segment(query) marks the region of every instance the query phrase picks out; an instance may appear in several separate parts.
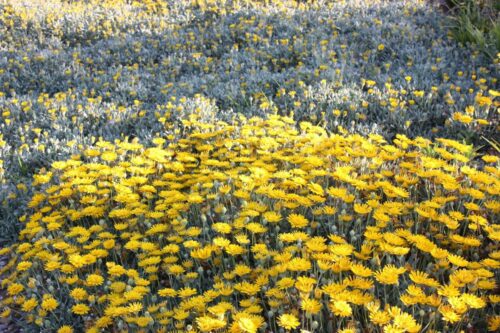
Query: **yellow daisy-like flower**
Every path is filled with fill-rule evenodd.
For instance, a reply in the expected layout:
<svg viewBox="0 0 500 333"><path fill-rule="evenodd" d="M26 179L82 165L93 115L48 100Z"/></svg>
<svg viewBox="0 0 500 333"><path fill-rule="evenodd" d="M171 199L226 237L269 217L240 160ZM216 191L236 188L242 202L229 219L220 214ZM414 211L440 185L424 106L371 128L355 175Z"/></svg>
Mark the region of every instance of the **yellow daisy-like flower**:
<svg viewBox="0 0 500 333"><path fill-rule="evenodd" d="M305 228L309 223L309 222L303 215L297 214L290 214L288 217L288 221L292 227L293 228Z"/></svg>
<svg viewBox="0 0 500 333"><path fill-rule="evenodd" d="M177 294L176 290L171 288L163 288L165 289L160 289L158 292L159 295L163 297L175 297Z"/></svg>
<svg viewBox="0 0 500 333"><path fill-rule="evenodd" d="M278 325L283 328L287 330L291 330L297 328L300 324L299 320L298 319L295 315L291 314L282 314L278 319Z"/></svg>
<svg viewBox="0 0 500 333"><path fill-rule="evenodd" d="M378 271L375 273L375 277L378 282L382 284L398 284L399 276L405 272L406 271L404 267L402 267L398 268L393 265L386 265L383 269Z"/></svg>
<svg viewBox="0 0 500 333"><path fill-rule="evenodd" d="M238 326L243 332L248 333L256 333L257 331L257 327L252 319L246 317L242 317L238 319Z"/></svg>
<svg viewBox="0 0 500 333"><path fill-rule="evenodd" d="M24 312L29 312L31 311L38 306L38 302L36 298L31 298L23 302L22 307L21 307Z"/></svg>
<svg viewBox="0 0 500 333"><path fill-rule="evenodd" d="M333 301L330 305L330 307L333 313L338 316L343 317L348 317L352 315L352 309L350 305L350 304L345 301Z"/></svg>
<svg viewBox="0 0 500 333"><path fill-rule="evenodd" d="M263 214L263 218L268 222L271 223L279 223L282 218L281 214L278 213L273 211L270 211Z"/></svg>
<svg viewBox="0 0 500 333"><path fill-rule="evenodd" d="M117 157L118 157L116 153L112 151L106 151L101 154L101 159L108 162L111 162L117 159Z"/></svg>
<svg viewBox="0 0 500 333"><path fill-rule="evenodd" d="M41 305L42 309L46 310L47 311L51 311L55 310L58 306L59 304L58 302L53 296L49 295L44 295L43 301L42 301Z"/></svg>
<svg viewBox="0 0 500 333"><path fill-rule="evenodd" d="M199 329L203 332L209 332L217 330L222 328L226 326L226 321L214 318L208 316L204 316L196 319L196 322Z"/></svg>
<svg viewBox="0 0 500 333"><path fill-rule="evenodd" d="M305 276L300 276L295 283L295 287L302 293L308 294L314 287L317 281L316 279Z"/></svg>
<svg viewBox="0 0 500 333"><path fill-rule="evenodd" d="M371 322L377 325L384 325L390 322L391 318L391 317L387 312L383 311L373 311L372 313L371 311L369 317Z"/></svg>
<svg viewBox="0 0 500 333"><path fill-rule="evenodd" d="M88 312L89 314L90 309L88 306L82 303L77 303L79 304L74 305L71 310L74 314L81 315L86 315Z"/></svg>
<svg viewBox="0 0 500 333"><path fill-rule="evenodd" d="M359 264L351 263L350 268L353 273L358 276L363 277L368 277L372 276L373 272L372 270L367 267L366 267L361 264Z"/></svg>
<svg viewBox="0 0 500 333"><path fill-rule="evenodd" d="M459 255L449 254L447 258L453 265L461 267L467 267L469 263L469 262Z"/></svg>
<svg viewBox="0 0 500 333"><path fill-rule="evenodd" d="M153 320L151 317L143 316L136 318L135 323L140 327L145 327L149 325Z"/></svg>
<svg viewBox="0 0 500 333"><path fill-rule="evenodd" d="M76 300L80 301L86 299L88 295L86 291L82 288L75 288L70 292L70 296Z"/></svg>
<svg viewBox="0 0 500 333"><path fill-rule="evenodd" d="M86 283L88 286L99 286L103 284L104 280L105 279L101 276L97 274L89 274L91 275L87 276Z"/></svg>
<svg viewBox="0 0 500 333"><path fill-rule="evenodd" d="M451 323L455 323L461 320L461 316L457 313L455 312L451 306L444 306L440 308L439 311L443 317L443 320Z"/></svg>
<svg viewBox="0 0 500 333"><path fill-rule="evenodd" d="M21 261L23 262L19 262L19 264L17 266L17 270L20 271L25 271L29 269L32 265L32 263L28 261Z"/></svg>
<svg viewBox="0 0 500 333"><path fill-rule="evenodd" d="M22 291L24 290L24 286L18 283L13 283L8 286L7 291L10 296L13 296L18 294Z"/></svg>
<svg viewBox="0 0 500 333"><path fill-rule="evenodd" d="M308 259L302 258L293 258L288 262L287 266L288 270L293 271L306 271L310 270L312 266L310 261Z"/></svg>
<svg viewBox="0 0 500 333"><path fill-rule="evenodd" d="M369 205L365 204L361 204L355 203L353 207L354 211L357 213L362 215L370 213L372 209Z"/></svg>
<svg viewBox="0 0 500 333"><path fill-rule="evenodd" d="M60 327L57 331L57 333L73 333L74 331L72 327L68 325L64 325Z"/></svg>
<svg viewBox="0 0 500 333"><path fill-rule="evenodd" d="M492 316L488 317L488 331L492 332L496 331L500 329L500 315L494 315L496 316Z"/></svg>
<svg viewBox="0 0 500 333"><path fill-rule="evenodd" d="M306 298L301 300L301 309L307 313L310 314L316 314L320 312L322 307L321 303L315 299Z"/></svg>

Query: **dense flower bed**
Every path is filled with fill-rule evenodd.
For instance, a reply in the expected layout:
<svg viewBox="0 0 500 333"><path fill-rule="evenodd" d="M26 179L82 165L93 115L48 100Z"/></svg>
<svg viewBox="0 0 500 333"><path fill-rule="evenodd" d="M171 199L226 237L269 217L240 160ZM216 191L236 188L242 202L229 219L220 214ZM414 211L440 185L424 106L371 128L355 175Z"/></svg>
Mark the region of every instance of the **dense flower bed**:
<svg viewBox="0 0 500 333"><path fill-rule="evenodd" d="M9 275L2 283L10 296L2 301L3 316L19 316L42 332L121 331L243 332L274 331L354 332L358 329L374 332L431 332L467 329L496 331L499 327L497 280L500 266L499 181L498 156L484 156L481 169L470 162L472 147L447 139L428 140L420 137L412 140L400 134L391 144L378 135L363 136L330 134L306 121L296 126L294 119L272 116L267 120L241 117L238 121L205 123L193 116L183 121L177 136L157 137L149 148L133 140L101 142L68 160L57 162L33 178L36 191L29 205L30 213L22 217L23 226L18 243L1 251L12 259L2 272Z"/></svg>
<svg viewBox="0 0 500 333"><path fill-rule="evenodd" d="M27 332L275 332L481 332L500 330L498 282L500 278L499 157L480 145L497 143L500 98L498 75L500 54L486 57L477 48L460 45L450 37L445 17L426 1L354 0L345 1L147 0L5 0L0 3L0 262L9 261L0 271L0 315Z"/></svg>

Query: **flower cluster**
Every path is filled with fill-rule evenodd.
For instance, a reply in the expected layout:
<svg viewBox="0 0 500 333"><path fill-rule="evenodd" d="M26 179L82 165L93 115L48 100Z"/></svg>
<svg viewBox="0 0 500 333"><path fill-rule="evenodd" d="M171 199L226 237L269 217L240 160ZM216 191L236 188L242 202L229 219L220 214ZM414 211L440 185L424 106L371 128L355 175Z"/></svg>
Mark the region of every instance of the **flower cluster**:
<svg viewBox="0 0 500 333"><path fill-rule="evenodd" d="M180 135L154 138L150 147L134 141L99 142L68 160L56 162L33 178L37 190L29 203L30 213L21 218L24 227L17 243L0 252L12 258L2 272L7 277L1 282L9 297L2 300L3 316L20 316L39 331L77 332L124 331L240 332L246 333L270 331L355 332L360 329L385 332L458 331L467 327L493 331L499 328L497 281L500 266L499 179L498 156L484 156L482 167L475 166L469 157L472 147L447 139L412 139L400 134L391 144L375 133L369 136L332 134L308 122L297 123L290 117L271 116L267 119L242 117L235 122L202 122L194 115L183 121Z"/></svg>

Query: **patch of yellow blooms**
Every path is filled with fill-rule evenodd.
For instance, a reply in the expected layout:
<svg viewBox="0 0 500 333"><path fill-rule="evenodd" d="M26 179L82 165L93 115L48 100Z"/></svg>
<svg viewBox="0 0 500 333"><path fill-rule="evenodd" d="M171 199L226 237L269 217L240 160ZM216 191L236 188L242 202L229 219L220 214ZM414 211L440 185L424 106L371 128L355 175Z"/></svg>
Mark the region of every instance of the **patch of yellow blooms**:
<svg viewBox="0 0 500 333"><path fill-rule="evenodd" d="M398 137L391 145L379 136L336 135L305 122L296 125L290 117L242 118L234 123L200 123L194 116L183 122L182 136L154 139L150 148L135 142L100 142L69 160L54 163L51 170L35 176L36 191L30 204L32 213L22 218L24 226L18 243L0 252L12 259L1 272L6 278L1 282L8 295L1 302L4 317L17 313L43 329L65 332L133 331L256 332L260 329L353 332L357 329L390 332L436 332L446 326L457 331L469 323L487 325L490 332L499 329L497 278L500 265L500 228L498 224L500 180L497 156L484 156L481 169L468 159L473 148L451 140Z"/></svg>

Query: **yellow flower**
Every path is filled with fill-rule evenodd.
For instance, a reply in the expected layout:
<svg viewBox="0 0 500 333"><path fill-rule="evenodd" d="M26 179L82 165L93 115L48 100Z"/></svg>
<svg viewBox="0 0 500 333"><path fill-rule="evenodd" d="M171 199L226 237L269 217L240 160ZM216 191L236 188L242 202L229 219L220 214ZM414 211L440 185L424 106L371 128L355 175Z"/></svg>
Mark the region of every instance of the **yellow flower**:
<svg viewBox="0 0 500 333"><path fill-rule="evenodd" d="M393 324L388 324L383 327L383 329L384 333L404 333L407 331L403 328L400 328L396 326Z"/></svg>
<svg viewBox="0 0 500 333"><path fill-rule="evenodd" d="M145 327L149 325L153 320L151 317L143 316L142 316L135 319L136 324L140 327Z"/></svg>
<svg viewBox="0 0 500 333"><path fill-rule="evenodd" d="M370 277L373 273L371 269L360 264L351 263L350 268L353 273L358 276L363 277Z"/></svg>
<svg viewBox="0 0 500 333"><path fill-rule="evenodd" d="M390 322L391 318L391 317L387 312L383 311L373 311L372 313L371 311L369 317L371 322L377 325L384 325Z"/></svg>
<svg viewBox="0 0 500 333"><path fill-rule="evenodd" d="M343 317L348 317L352 315L352 309L350 305L346 301L342 301L338 300L340 301L333 301L330 305L330 307L333 313L338 316Z"/></svg>
<svg viewBox="0 0 500 333"><path fill-rule="evenodd" d="M91 274L87 276L86 282L87 286L99 286L103 284L104 280L105 279L101 276L97 274Z"/></svg>
<svg viewBox="0 0 500 333"><path fill-rule="evenodd" d="M225 249L227 253L231 255L231 256L235 256L240 255L246 252L245 248L242 247L242 246L235 244L229 244Z"/></svg>
<svg viewBox="0 0 500 333"><path fill-rule="evenodd" d="M250 283L245 281L234 285L234 288L244 294L252 296L256 294L260 291L261 287L259 285Z"/></svg>
<svg viewBox="0 0 500 333"><path fill-rule="evenodd" d="M163 288L165 289L160 289L158 292L159 295L163 297L175 297L177 294L176 290L171 288Z"/></svg>
<svg viewBox="0 0 500 333"><path fill-rule="evenodd" d="M484 300L477 296L472 294L464 293L461 297L464 302L470 307L474 309L480 309L485 307L486 306L486 302Z"/></svg>
<svg viewBox="0 0 500 333"><path fill-rule="evenodd" d="M96 326L99 328L105 328L109 326L113 323L113 319L107 316L104 316L100 318L96 321Z"/></svg>
<svg viewBox="0 0 500 333"><path fill-rule="evenodd" d="M421 331L421 327L410 314L406 313L401 313L396 315L395 315L393 319L393 323L396 327L404 329L408 332L412 333L416 333Z"/></svg>
<svg viewBox="0 0 500 333"><path fill-rule="evenodd" d="M291 330L297 328L300 324L299 320L298 319L295 315L291 314L282 314L278 319L278 325L286 330Z"/></svg>
<svg viewBox="0 0 500 333"><path fill-rule="evenodd" d="M461 267L467 267L469 264L469 262L459 255L449 254L447 258L453 265Z"/></svg>
<svg viewBox="0 0 500 333"><path fill-rule="evenodd" d="M172 274L173 275L179 275L185 272L185 270L183 266L179 265L171 265L168 269L168 273Z"/></svg>
<svg viewBox="0 0 500 333"><path fill-rule="evenodd" d="M316 314L320 312L322 307L321 303L314 299L306 298L301 300L301 309L307 313L310 314Z"/></svg>
<svg viewBox="0 0 500 333"><path fill-rule="evenodd" d="M74 314L81 315L86 315L90 310L90 308L86 305L82 303L77 303L79 304L74 305L71 310Z"/></svg>
<svg viewBox="0 0 500 333"><path fill-rule="evenodd" d="M424 272L416 270L414 270L410 272L409 276L412 281L417 284L421 284L426 285L430 287L434 287L435 288L440 286L439 282L436 280L432 278L430 278L428 274Z"/></svg>
<svg viewBox="0 0 500 333"><path fill-rule="evenodd" d="M197 259L202 260L206 260L210 258L212 254L213 250L211 247L207 246L208 247L205 247L197 249L191 251L191 257Z"/></svg>
<svg viewBox="0 0 500 333"><path fill-rule="evenodd" d="M468 115L462 113L456 112L453 115L453 120L455 120L465 124L467 124L471 123L474 119L474 118Z"/></svg>
<svg viewBox="0 0 500 333"><path fill-rule="evenodd" d="M214 223L212 226L212 227L216 232L224 234L228 234L231 233L232 227L228 223L224 223L218 222L220 223Z"/></svg>
<svg viewBox="0 0 500 333"><path fill-rule="evenodd" d="M243 264L239 264L235 266L234 273L239 276L243 276L248 274L252 272L252 269L248 266Z"/></svg>
<svg viewBox="0 0 500 333"><path fill-rule="evenodd" d="M393 265L386 265L383 269L376 272L375 275L376 280L380 283L385 284L398 284L399 276L405 272L405 268L401 267L398 268Z"/></svg>
<svg viewBox="0 0 500 333"><path fill-rule="evenodd" d="M182 288L182 289L178 291L178 296L182 298L186 298L197 294L197 290L193 288L185 287L187 288Z"/></svg>
<svg viewBox="0 0 500 333"><path fill-rule="evenodd" d="M460 295L460 292L458 288L452 285L442 285L438 290L438 294L449 298L452 297L456 297Z"/></svg>
<svg viewBox="0 0 500 333"><path fill-rule="evenodd" d="M117 159L117 154L115 152L111 151L106 151L101 154L101 159L108 162L111 162Z"/></svg>
<svg viewBox="0 0 500 333"><path fill-rule="evenodd" d="M68 325L64 325L60 327L57 331L57 333L73 333L74 331L72 327Z"/></svg>
<svg viewBox="0 0 500 333"><path fill-rule="evenodd" d="M491 155L484 155L483 157L482 155L482 160L486 162L487 163L493 163L497 162L499 158L497 157L499 156Z"/></svg>
<svg viewBox="0 0 500 333"><path fill-rule="evenodd" d="M204 200L202 196L197 193L193 193L188 196L188 202L191 203L195 204L198 203L202 203Z"/></svg>
<svg viewBox="0 0 500 333"><path fill-rule="evenodd" d="M270 211L263 214L263 217L267 222L272 223L279 223L282 218L280 214L276 212L272 211Z"/></svg>
<svg viewBox="0 0 500 333"><path fill-rule="evenodd" d="M320 236L317 236L307 240L305 244L308 250L312 252L321 252L325 251L328 247L325 243L326 239Z"/></svg>
<svg viewBox="0 0 500 333"><path fill-rule="evenodd" d="M126 271L124 267L113 262L106 262L106 265L108 269L108 274L112 276L120 276L126 273Z"/></svg>
<svg viewBox="0 0 500 333"><path fill-rule="evenodd" d="M88 295L86 291L82 288L75 288L70 292L70 296L76 300L81 301L87 298Z"/></svg>
<svg viewBox="0 0 500 333"><path fill-rule="evenodd" d="M213 318L208 316L204 316L202 317L198 317L196 320L198 327L202 332L209 332L213 331L218 330L226 326L226 321L218 319Z"/></svg>
<svg viewBox="0 0 500 333"><path fill-rule="evenodd" d="M348 256L352 253L354 248L352 245L348 244L337 244L330 246L329 249L330 252L339 256Z"/></svg>
<svg viewBox="0 0 500 333"><path fill-rule="evenodd" d="M42 309L46 310L47 311L52 311L56 309L57 308L59 303L58 302L53 296L49 295L44 295L43 300L41 304Z"/></svg>
<svg viewBox="0 0 500 333"><path fill-rule="evenodd" d="M309 260L304 258L293 258L288 262L287 266L288 270L293 271L307 271L311 269L311 264Z"/></svg>
<svg viewBox="0 0 500 333"><path fill-rule="evenodd" d="M488 317L488 331L492 332L496 331L500 329L500 315L496 315Z"/></svg>
<svg viewBox="0 0 500 333"><path fill-rule="evenodd" d="M306 294L310 292L314 287L314 286L317 281L316 279L304 276L300 276L295 283L295 287L302 293Z"/></svg>
<svg viewBox="0 0 500 333"><path fill-rule="evenodd" d="M256 333L258 328L257 326L252 319L246 317L242 317L237 320L238 326L243 332L248 333Z"/></svg>
<svg viewBox="0 0 500 333"><path fill-rule="evenodd" d="M24 286L18 283L13 283L8 286L7 291L10 296L14 296L18 294L22 291L24 290Z"/></svg>
<svg viewBox="0 0 500 333"><path fill-rule="evenodd" d="M235 236L236 241L240 244L245 245L250 243L250 241L247 235L245 234L239 234Z"/></svg>
<svg viewBox="0 0 500 333"><path fill-rule="evenodd" d="M460 321L461 320L461 316L455 312L453 310L450 306L442 306L439 310L443 317L443 320L451 323L455 323Z"/></svg>
<svg viewBox="0 0 500 333"><path fill-rule="evenodd" d="M354 206L354 211L357 213L362 215L370 213L370 212L372 209L370 206L365 204L366 205L355 203Z"/></svg>
<svg viewBox="0 0 500 333"><path fill-rule="evenodd" d="M12 313L11 309L8 308L6 309L2 312L0 314L0 318L8 318L11 314Z"/></svg>
<svg viewBox="0 0 500 333"><path fill-rule="evenodd" d="M309 222L303 215L297 214L290 214L288 217L288 221L292 227L293 228L305 228L309 223Z"/></svg>
<svg viewBox="0 0 500 333"><path fill-rule="evenodd" d="M37 298L31 298L23 302L22 306L22 310L25 312L29 312L31 311L38 306L38 301L35 299Z"/></svg>
<svg viewBox="0 0 500 333"><path fill-rule="evenodd" d="M492 104L492 99L486 96L482 96L478 94L475 98L476 103L481 106L488 106Z"/></svg>
<svg viewBox="0 0 500 333"><path fill-rule="evenodd" d="M143 308L143 304L139 302L133 302L135 303L130 303L127 307L128 312L131 313L136 313L142 310Z"/></svg>
<svg viewBox="0 0 500 333"><path fill-rule="evenodd" d="M23 261L18 263L17 268L18 271L25 271L29 269L32 265L32 263L28 261Z"/></svg>

